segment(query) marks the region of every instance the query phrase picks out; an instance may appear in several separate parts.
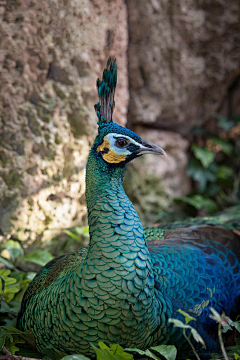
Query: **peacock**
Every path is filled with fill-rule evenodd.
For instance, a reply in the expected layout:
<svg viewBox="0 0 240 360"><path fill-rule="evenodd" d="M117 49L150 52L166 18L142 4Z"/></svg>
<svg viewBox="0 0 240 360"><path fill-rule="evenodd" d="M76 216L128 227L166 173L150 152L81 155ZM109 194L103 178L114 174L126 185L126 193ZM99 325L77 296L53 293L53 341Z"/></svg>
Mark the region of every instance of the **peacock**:
<svg viewBox="0 0 240 360"><path fill-rule="evenodd" d="M187 346L181 330L176 328L169 322L169 318L182 319L179 308L197 319L193 325L204 339L209 352L218 351L218 345L212 331L217 325L209 319L210 306L220 313L229 314L234 308L240 292L240 263L232 250L208 236L207 226L214 229L217 241L221 237L219 229L225 229L223 243L227 235L239 238L237 229L234 235L234 224L223 227L224 221L211 219L205 220L198 227L193 221L162 228L143 228L139 217L122 186L127 163L145 154L166 155L162 148L143 140L134 132L113 122L112 117L115 105L114 96L117 80L117 68L116 61L109 58L101 80L97 80L99 101L95 106L98 119L98 134L90 151L86 169L86 197L90 238L89 246L50 261L31 282L24 296L17 326L22 330L31 330L35 336L37 349L43 354L47 354L51 348L68 354L79 353L93 357L92 345L102 341L107 344L117 343L124 347L144 349L154 345L165 344L174 344L180 349Z"/></svg>

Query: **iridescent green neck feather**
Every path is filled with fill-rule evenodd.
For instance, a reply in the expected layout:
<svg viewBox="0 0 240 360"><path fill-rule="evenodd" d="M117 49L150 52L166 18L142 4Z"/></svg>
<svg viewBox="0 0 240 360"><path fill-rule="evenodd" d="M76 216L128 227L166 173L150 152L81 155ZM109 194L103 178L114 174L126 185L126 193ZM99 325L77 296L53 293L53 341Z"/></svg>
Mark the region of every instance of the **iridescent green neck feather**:
<svg viewBox="0 0 240 360"><path fill-rule="evenodd" d="M95 203L98 198L102 198L103 193L107 190L111 190L111 184L114 184L116 186L122 186L123 177L125 176L126 166L124 165L116 167L117 166L110 166L97 154L96 149L96 144L91 150L89 156L86 169L86 198L88 210L91 208L93 203Z"/></svg>

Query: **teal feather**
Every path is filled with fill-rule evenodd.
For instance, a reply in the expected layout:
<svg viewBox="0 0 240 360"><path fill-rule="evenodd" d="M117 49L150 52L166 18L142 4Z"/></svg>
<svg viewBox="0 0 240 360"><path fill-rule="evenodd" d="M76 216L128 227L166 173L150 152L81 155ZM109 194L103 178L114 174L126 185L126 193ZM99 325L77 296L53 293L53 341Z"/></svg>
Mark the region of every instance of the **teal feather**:
<svg viewBox="0 0 240 360"><path fill-rule="evenodd" d="M115 90L117 82L117 70L116 59L112 61L113 59L109 58L106 69L104 69L103 74L102 80L97 79L97 83L98 95L100 100L95 106L95 110L99 121L103 123L112 122L112 115L114 110L115 104L114 98Z"/></svg>

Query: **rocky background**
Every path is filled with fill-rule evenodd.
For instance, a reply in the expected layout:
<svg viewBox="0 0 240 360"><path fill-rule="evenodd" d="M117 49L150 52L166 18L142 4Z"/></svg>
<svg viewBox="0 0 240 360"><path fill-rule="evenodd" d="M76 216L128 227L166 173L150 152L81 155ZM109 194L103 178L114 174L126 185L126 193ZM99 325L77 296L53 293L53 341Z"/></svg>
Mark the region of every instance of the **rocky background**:
<svg viewBox="0 0 240 360"><path fill-rule="evenodd" d="M117 91L116 117L120 123L125 124L128 104L127 51L128 38L126 6L122 0L108 2L83 0L79 1L43 1L11 0L1 7L1 46L0 61L1 81L0 176L0 226L2 233L15 234L20 240L34 240L39 237L45 239L51 238L65 228L86 222L85 192L84 185L86 159L92 142L97 131L96 118L93 106L97 100L97 94L95 89L96 78L100 75L109 54L118 58L119 84Z"/></svg>
<svg viewBox="0 0 240 360"><path fill-rule="evenodd" d="M193 125L203 125L211 119L214 112L222 112L228 115L239 112L240 96L238 84L240 73L240 3L236 0L229 2L210 0L206 1L186 0L174 1L156 0L87 0L9 0L0 2L0 156L0 229L2 235L29 241L50 239L71 226L86 224L86 211L84 193L84 172L88 152L96 132L96 118L93 107L97 100L95 85L109 55L116 56L118 65L118 86L116 96L115 120L135 130L148 141L154 142L164 148L169 156L165 160L149 156L130 167L125 183L129 194L146 221L151 222L159 211L169 208L174 197L186 194L191 190L191 184L186 174L187 156Z"/></svg>

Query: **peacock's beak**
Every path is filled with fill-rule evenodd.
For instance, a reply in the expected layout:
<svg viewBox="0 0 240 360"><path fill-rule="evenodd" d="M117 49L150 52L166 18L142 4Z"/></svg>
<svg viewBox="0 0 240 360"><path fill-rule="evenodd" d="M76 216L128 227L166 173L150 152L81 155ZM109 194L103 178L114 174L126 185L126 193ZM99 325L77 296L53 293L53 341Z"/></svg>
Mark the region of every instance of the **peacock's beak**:
<svg viewBox="0 0 240 360"><path fill-rule="evenodd" d="M161 148L151 143L144 141L140 146L140 147L136 152L138 156L146 154L150 154L163 155L167 156L165 151Z"/></svg>

